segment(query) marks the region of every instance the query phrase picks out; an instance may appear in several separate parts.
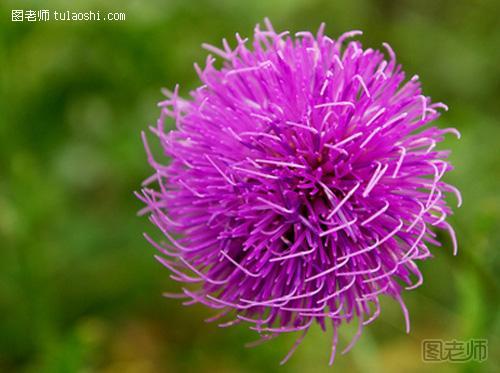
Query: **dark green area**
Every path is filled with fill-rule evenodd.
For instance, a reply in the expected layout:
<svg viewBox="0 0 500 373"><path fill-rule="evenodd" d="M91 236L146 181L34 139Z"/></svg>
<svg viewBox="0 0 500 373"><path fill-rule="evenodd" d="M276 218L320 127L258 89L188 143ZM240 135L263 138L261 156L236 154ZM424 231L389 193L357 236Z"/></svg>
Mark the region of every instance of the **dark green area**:
<svg viewBox="0 0 500 373"><path fill-rule="evenodd" d="M53 372L197 372L332 371L327 366L330 338L315 327L284 369L277 365L295 339L287 336L251 350L242 346L256 337L242 326L223 330L202 321L214 313L200 306L182 307L179 301L162 299L161 292L177 290L167 273L153 258L154 251L142 237L142 231L155 232L146 219L135 217L142 204L131 194L150 173L139 134L160 114L155 104L162 99L159 89L180 83L183 96L198 84L192 62L203 63L206 53L199 47L203 41L220 46L222 36L232 40L235 31L249 37L255 24L268 15L278 30L315 30L323 20L332 38L347 30L363 29L362 44L379 49L384 41L392 45L409 76L419 73L426 94L449 105L451 110L439 120L440 127L455 126L463 133L459 142L451 136L442 146L452 149L452 160L456 168L446 179L463 190L464 204L451 219L457 233L460 248L459 257L452 257L449 237L443 234L444 247L434 249L435 259L421 264L426 281L422 287L404 296L412 316L412 334L405 336L403 319L396 302L384 302L382 317L367 329L358 344L349 355L338 355L333 371L370 372L492 372L500 366L499 272L500 232L500 148L500 33L498 0L391 1L387 0L286 0L266 1L212 0L132 1L1 1L0 9L0 371ZM482 364L423 364L419 345L424 338L460 339L485 338L489 339L489 360ZM125 12L127 19L122 22L11 22L11 9ZM340 348L348 342L353 327L342 336Z"/></svg>

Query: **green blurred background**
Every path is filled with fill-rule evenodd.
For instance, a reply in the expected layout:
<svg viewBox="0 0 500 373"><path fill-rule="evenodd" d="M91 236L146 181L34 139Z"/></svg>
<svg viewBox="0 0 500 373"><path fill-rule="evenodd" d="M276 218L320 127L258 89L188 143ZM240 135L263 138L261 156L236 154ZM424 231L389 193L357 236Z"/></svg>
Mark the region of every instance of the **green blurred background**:
<svg viewBox="0 0 500 373"><path fill-rule="evenodd" d="M91 1L1 1L0 13L0 372L264 372L268 371L299 372L500 372L499 261L500 235L500 154L498 142L500 137L500 5L498 0L391 1L387 0L278 0L274 1L188 0L144 1L135 0ZM150 173L139 134L157 119L161 87L171 88L179 82L183 96L198 84L192 62L203 63L206 54L199 45L203 42L219 45L222 37L233 40L235 31L249 37L255 24L269 15L276 29L314 30L325 20L328 33L332 38L351 28L365 30L361 40L365 46L380 48L382 42L390 42L409 76L419 73L426 94L451 106L438 124L456 127L463 133L459 142L452 135L442 147L451 147L455 170L446 178L463 192L464 204L451 219L459 239L459 257L452 257L449 237L443 234L444 248L434 248L435 258L421 264L426 281L422 287L404 296L412 316L412 333L406 336L399 306L391 300L383 303L382 317L369 327L350 354L337 357L334 368L327 367L331 336L314 328L285 367L277 366L296 338L288 335L251 350L243 346L257 337L243 326L224 329L202 321L215 313L200 306L182 307L179 301L162 299L161 292L177 290L165 269L153 259L154 251L141 236L143 231L156 234L146 219L135 216L141 205L132 193ZM490 358L482 364L424 364L421 359L420 342L427 338L457 339L488 338ZM122 22L11 22L11 9L125 12L127 19ZM347 342L354 329L348 327L341 336L341 346Z"/></svg>

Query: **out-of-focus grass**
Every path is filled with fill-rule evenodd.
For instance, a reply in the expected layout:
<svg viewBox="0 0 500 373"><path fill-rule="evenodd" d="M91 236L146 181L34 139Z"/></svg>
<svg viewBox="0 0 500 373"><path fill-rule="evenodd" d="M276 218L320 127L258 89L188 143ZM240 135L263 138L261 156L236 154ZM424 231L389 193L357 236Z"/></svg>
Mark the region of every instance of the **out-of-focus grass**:
<svg viewBox="0 0 500 373"><path fill-rule="evenodd" d="M163 371L229 372L274 371L293 342L293 336L285 337L248 351L242 345L256 337L242 326L223 330L202 321L213 313L200 306L185 308L176 301L162 299L160 292L177 288L152 257L153 251L140 234L153 229L135 214L141 206L131 193L149 173L138 133L156 120L161 87L172 87L180 81L183 95L198 83L191 63L205 60L201 42L216 44L237 32L249 36L255 23L269 15L278 29L315 29L321 21L327 22L327 32L333 37L349 29L364 29L363 44L378 48L384 40L392 45L409 75L419 73L426 93L452 108L439 122L441 126L455 126L462 131L462 140L449 139L444 146L451 148L456 169L447 179L463 191L464 205L451 220L457 231L461 255L452 258L449 238L443 235L444 247L435 249L435 259L421 264L427 282L421 288L405 295L412 317L412 334L405 335L398 305L385 301L381 318L369 327L352 353L337 356L335 371L372 372L492 372L500 366L499 280L500 162L498 143L500 136L500 29L497 18L500 11L497 0L422 1L354 0L350 1L286 0L254 2L201 0L197 1L72 1L5 1L0 6L0 371L57 372L94 371L158 372ZM419 345L424 338L465 339L489 338L489 361L481 364L423 364ZM78 23L74 22L11 23L10 9L122 11L128 15L125 22ZM314 328L283 371L330 371L327 365L330 337ZM348 328L341 342L346 343L354 328Z"/></svg>

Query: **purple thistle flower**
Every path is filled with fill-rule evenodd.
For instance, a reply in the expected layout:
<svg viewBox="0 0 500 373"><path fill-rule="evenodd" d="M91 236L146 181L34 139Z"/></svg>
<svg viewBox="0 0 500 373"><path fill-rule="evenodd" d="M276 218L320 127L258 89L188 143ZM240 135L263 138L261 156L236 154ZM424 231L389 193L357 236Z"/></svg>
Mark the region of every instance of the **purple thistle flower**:
<svg viewBox="0 0 500 373"><path fill-rule="evenodd" d="M158 243L145 236L163 255L156 258L171 271L172 279L186 284L180 297L188 298L185 304L201 303L222 311L218 316L234 315L235 319L220 325L226 326L245 321L266 340L285 332L303 331L283 363L290 357L315 320L323 330L331 323L333 336L330 365L334 360L339 326L354 320L359 324L358 331L346 351L352 347L365 326L379 316L379 297L386 294L400 303L409 332L409 316L401 295L403 290L417 288L423 280L416 262L431 257L428 244L441 246L432 227L448 230L457 253L455 234L446 219L452 212L444 200L444 193L453 192L461 202L457 188L442 181L443 175L453 167L446 161L449 151L435 150L447 132L459 135L457 130L428 126L446 106L423 95L417 75L407 81L392 49L384 43L388 58L380 51L362 48L360 42L344 40L362 33L358 31L347 32L334 40L323 34L323 24L315 36L309 32L300 32L291 37L288 32L276 33L266 19L266 30L256 28L252 44L236 34L237 46L233 51L224 39L222 49L204 44L206 49L224 59L223 68L214 67L215 59L209 55L204 69L195 66L203 85L192 92L189 100L179 99L177 86L160 105L161 115L153 132L159 139L169 164L163 166L154 159L144 138L149 162L156 172L145 181L140 199L146 204L144 210L170 243ZM177 129L165 133L165 120L170 117L175 119Z"/></svg>

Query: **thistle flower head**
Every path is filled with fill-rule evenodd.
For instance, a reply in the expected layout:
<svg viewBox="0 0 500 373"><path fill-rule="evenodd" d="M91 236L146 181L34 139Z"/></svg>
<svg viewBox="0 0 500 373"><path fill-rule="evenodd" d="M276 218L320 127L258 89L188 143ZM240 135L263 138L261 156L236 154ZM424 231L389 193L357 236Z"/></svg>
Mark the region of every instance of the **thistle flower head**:
<svg viewBox="0 0 500 373"><path fill-rule="evenodd" d="M160 139L165 165L154 159L146 143L149 162L156 172L145 181L140 197L146 206L143 210L164 235L168 242L156 242L145 236L162 253L157 259L170 270L172 279L185 284L181 296L189 299L186 304L201 303L221 311L220 315L235 318L220 325L246 322L266 340L286 332L302 331L287 360L313 322L334 329L330 364L335 356L338 327L354 320L359 325L358 332L346 349L350 349L366 324L377 318L380 310L379 297L386 295L400 303L409 330L408 314L402 298L403 290L418 287L423 279L416 263L431 256L429 244L440 246L434 228L450 231L456 252L455 234L446 219L452 212L443 198L448 191L459 195L456 188L442 181L444 174L452 168L446 159L449 153L435 148L447 133L459 133L454 129L441 129L431 124L446 106L423 95L417 75L407 81L391 47L384 43L386 52L363 48L358 41L345 41L361 32L347 32L334 41L323 33L323 26L316 32L276 33L268 21L263 31L257 25L252 42L236 34L236 47L232 50L224 39L222 50L205 44L206 49L224 60L222 68L215 67L215 58L209 55L204 69L195 66L203 85L193 91L189 100L179 98L177 86L160 105L162 114L152 132ZM175 119L176 129L168 132L164 126L167 118Z"/></svg>

